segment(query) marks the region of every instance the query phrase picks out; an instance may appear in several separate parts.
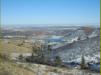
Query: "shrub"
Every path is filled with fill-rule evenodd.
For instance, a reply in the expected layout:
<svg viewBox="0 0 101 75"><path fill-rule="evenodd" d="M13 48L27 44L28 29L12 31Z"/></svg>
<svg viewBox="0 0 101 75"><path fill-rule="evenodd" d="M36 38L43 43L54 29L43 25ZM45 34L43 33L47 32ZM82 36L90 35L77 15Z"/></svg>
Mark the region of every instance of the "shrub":
<svg viewBox="0 0 101 75"><path fill-rule="evenodd" d="M58 56L56 56L54 61L56 65L57 66L61 66L62 62L61 58Z"/></svg>
<svg viewBox="0 0 101 75"><path fill-rule="evenodd" d="M9 54L5 53L0 53L0 59L6 60L10 60L10 58Z"/></svg>

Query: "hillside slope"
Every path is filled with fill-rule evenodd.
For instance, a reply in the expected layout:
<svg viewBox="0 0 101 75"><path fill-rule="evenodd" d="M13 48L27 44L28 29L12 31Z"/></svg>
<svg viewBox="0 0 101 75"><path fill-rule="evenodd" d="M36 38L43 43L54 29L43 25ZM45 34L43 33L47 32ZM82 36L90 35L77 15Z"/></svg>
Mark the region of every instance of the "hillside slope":
<svg viewBox="0 0 101 75"><path fill-rule="evenodd" d="M90 38L83 40L78 41L68 44L65 45L54 50L53 49L54 56L58 55L59 56L65 61L70 61L75 60L76 61L80 61L81 56L84 55L86 57L87 61L91 60L95 60L99 61L100 53L100 45L99 47L100 43L100 37L99 36L95 36L97 37Z"/></svg>
<svg viewBox="0 0 101 75"><path fill-rule="evenodd" d="M20 46L16 43L18 42L11 42L11 41L8 43L4 42L4 40L1 40L0 45L0 49L1 47L0 51L2 52L6 52L13 53L11 52L18 53L26 53L31 52L31 47L23 46L24 45Z"/></svg>
<svg viewBox="0 0 101 75"><path fill-rule="evenodd" d="M6 61L6 62L2 60L2 62L0 59L0 75L35 75L34 72L28 70L20 67L19 65Z"/></svg>

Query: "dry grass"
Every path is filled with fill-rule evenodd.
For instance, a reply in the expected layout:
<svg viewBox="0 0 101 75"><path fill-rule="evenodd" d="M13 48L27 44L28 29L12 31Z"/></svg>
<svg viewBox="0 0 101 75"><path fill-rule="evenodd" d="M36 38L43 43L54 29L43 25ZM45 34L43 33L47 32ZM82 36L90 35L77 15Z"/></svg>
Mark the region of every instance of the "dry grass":
<svg viewBox="0 0 101 75"><path fill-rule="evenodd" d="M9 43L5 43L2 39L2 41L0 41L0 49L1 47L0 52L6 52L13 53L11 52L18 53L27 53L31 52L31 45L27 43L27 44L19 46L18 44L22 43L18 41L10 41Z"/></svg>
<svg viewBox="0 0 101 75"><path fill-rule="evenodd" d="M21 67L18 67L20 66L11 62L6 61L6 62L2 60L1 62L0 60L0 75L35 75L33 72L28 70Z"/></svg>

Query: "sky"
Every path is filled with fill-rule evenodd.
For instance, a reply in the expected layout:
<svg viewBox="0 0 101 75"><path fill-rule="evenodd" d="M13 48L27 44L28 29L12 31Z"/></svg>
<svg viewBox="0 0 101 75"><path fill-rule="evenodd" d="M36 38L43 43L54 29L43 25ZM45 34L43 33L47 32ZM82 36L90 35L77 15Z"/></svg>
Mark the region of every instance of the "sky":
<svg viewBox="0 0 101 75"><path fill-rule="evenodd" d="M84 25L89 25L87 24L94 25L99 25L100 23L100 0L1 0L1 21L2 25L10 26L11 24L11 26L20 25L24 26L27 25L42 25L40 24L45 25L49 24L51 25L58 24L63 25L61 24L68 25L72 24L75 25L79 24Z"/></svg>

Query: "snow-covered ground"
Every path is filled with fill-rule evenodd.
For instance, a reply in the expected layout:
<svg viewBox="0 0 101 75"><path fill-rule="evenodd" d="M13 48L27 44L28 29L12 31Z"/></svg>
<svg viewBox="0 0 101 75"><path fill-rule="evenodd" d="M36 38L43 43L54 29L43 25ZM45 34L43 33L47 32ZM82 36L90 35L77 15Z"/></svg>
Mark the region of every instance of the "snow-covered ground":
<svg viewBox="0 0 101 75"><path fill-rule="evenodd" d="M85 35L83 31L81 30L78 31L77 29L75 32L73 32L67 36L64 36L68 39L70 39L68 40L72 42L70 43L68 43L68 42L64 44L64 47L63 45L59 46L57 47L59 48L54 49L54 51L53 52L55 57L57 55L61 57L63 61L75 61L80 62L82 54L83 55L84 55L86 62L91 61L99 62L100 58L100 41L99 32L100 34L99 29L94 29L94 31L88 35ZM80 39L80 38L84 38L82 39ZM78 37L79 39L78 41Z"/></svg>

